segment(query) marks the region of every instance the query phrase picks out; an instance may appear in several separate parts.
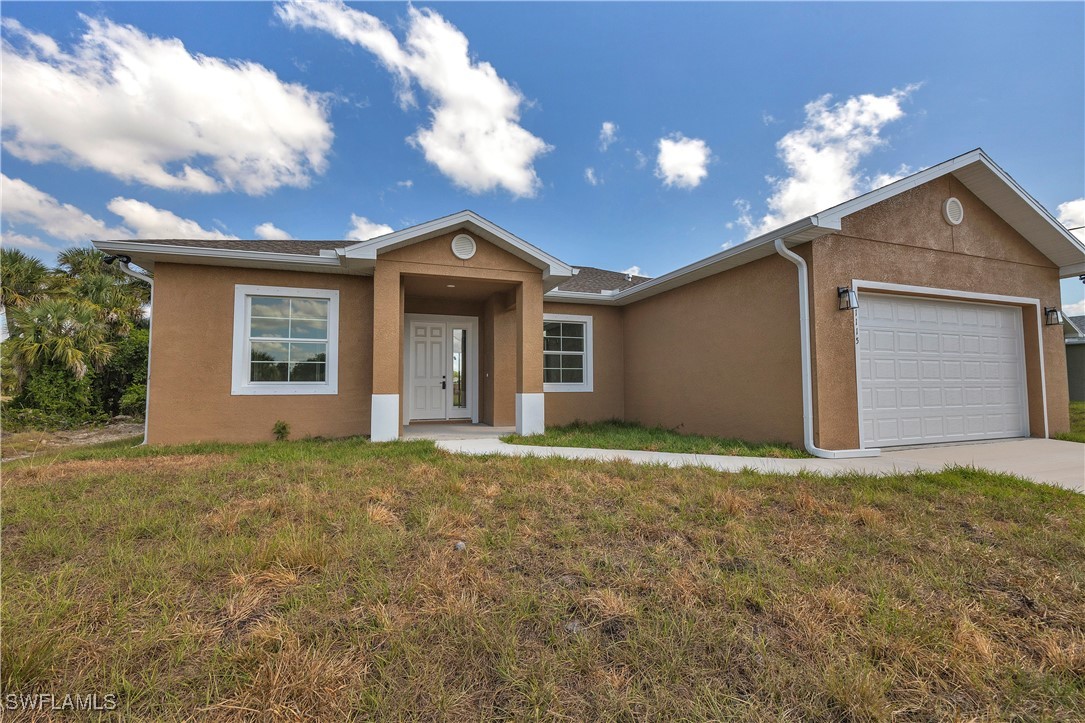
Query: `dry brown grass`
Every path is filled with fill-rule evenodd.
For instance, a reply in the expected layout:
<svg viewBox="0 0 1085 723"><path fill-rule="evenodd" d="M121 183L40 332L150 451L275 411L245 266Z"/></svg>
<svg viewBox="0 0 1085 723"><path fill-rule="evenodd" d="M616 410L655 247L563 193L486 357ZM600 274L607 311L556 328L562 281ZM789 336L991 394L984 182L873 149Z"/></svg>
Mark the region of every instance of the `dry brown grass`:
<svg viewBox="0 0 1085 723"><path fill-rule="evenodd" d="M481 459L443 455L427 444L300 443L171 451L144 449L75 459L6 465L3 502L2 674L4 691L118 691L125 718L148 720L536 719L599 720L1085 720L1085 498L971 470L879 479L834 480L543 460Z"/></svg>

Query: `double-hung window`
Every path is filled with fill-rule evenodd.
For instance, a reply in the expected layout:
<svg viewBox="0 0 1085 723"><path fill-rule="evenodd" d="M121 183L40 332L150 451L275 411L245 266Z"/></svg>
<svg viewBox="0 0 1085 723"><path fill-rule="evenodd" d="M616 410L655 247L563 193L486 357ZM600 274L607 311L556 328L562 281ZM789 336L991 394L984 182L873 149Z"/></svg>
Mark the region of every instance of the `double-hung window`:
<svg viewBox="0 0 1085 723"><path fill-rule="evenodd" d="M545 314L543 328L543 362L544 392L589 392L593 390L593 351L592 316L555 314Z"/></svg>
<svg viewBox="0 0 1085 723"><path fill-rule="evenodd" d="M236 285L235 290L233 377L232 393L236 395L315 394L337 394L338 290Z"/></svg>

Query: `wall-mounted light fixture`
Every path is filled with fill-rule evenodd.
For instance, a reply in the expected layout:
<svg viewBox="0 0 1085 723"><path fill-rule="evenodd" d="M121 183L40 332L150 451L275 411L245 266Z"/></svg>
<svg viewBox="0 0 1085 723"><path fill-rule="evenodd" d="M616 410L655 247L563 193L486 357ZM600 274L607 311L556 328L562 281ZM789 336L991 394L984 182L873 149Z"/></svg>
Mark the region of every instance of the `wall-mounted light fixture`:
<svg viewBox="0 0 1085 723"><path fill-rule="evenodd" d="M1061 325L1063 322L1062 315L1057 307L1044 307L1045 325L1050 326Z"/></svg>
<svg viewBox="0 0 1085 723"><path fill-rule="evenodd" d="M859 305L856 292L852 289L848 287L838 287L839 310L852 310L857 309Z"/></svg>

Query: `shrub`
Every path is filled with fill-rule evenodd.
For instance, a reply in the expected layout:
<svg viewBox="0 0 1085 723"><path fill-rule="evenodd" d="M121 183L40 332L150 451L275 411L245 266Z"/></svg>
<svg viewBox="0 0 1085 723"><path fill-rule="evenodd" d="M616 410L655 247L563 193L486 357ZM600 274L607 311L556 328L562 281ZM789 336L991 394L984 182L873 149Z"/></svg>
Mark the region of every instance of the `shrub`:
<svg viewBox="0 0 1085 723"><path fill-rule="evenodd" d="M143 417L145 413L147 397L145 383L134 383L129 386L121 397L119 404L119 409L122 414L138 417Z"/></svg>
<svg viewBox="0 0 1085 723"><path fill-rule="evenodd" d="M290 426L285 420L277 420L273 427L273 433L277 441L284 441L289 438L290 430Z"/></svg>
<svg viewBox="0 0 1085 723"><path fill-rule="evenodd" d="M78 379L66 369L55 363L45 363L27 378L21 391L10 406L14 409L36 410L39 415L23 414L22 418L29 420L33 417L44 422L48 420L48 428L67 427L101 419L103 415L95 408L91 375Z"/></svg>

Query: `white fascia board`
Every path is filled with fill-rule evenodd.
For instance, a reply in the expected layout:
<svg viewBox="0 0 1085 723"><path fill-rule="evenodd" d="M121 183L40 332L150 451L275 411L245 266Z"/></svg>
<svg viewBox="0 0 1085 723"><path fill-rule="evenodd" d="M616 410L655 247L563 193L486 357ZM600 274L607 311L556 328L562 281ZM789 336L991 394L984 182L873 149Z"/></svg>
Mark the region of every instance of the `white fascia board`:
<svg viewBox="0 0 1085 723"><path fill-rule="evenodd" d="M818 216L811 216L757 237L654 279L623 290L613 297L616 303L623 305L717 273L714 268L756 250L766 251L761 256L768 256L776 253L772 246L776 239L781 238L792 244L804 243L817 237L840 230L839 224L834 224L830 221L825 222Z"/></svg>
<svg viewBox="0 0 1085 723"><path fill-rule="evenodd" d="M114 241L92 241L93 246L102 252L137 257L150 257L152 261L169 261L183 263L195 263L216 264L226 260L236 262L251 262L266 265L312 266L326 268L330 271L338 269L340 265L338 256L295 254L288 254L260 251L247 251L236 249L220 249L197 247L190 247L140 242ZM243 263L236 263L233 265L246 265ZM141 263L144 268L150 268Z"/></svg>
<svg viewBox="0 0 1085 723"><path fill-rule="evenodd" d="M350 259L375 260L380 252L397 248L434 237L460 226L466 226L480 234L488 241L543 270L545 280L571 278L574 274L573 269L565 263L473 212L464 211L348 246L340 250L342 257Z"/></svg>
<svg viewBox="0 0 1085 723"><path fill-rule="evenodd" d="M548 301L562 303L577 303L601 305L617 305L616 298L618 293L614 291L606 291L598 293L592 292L587 292L565 291L559 289L555 289L545 293L544 297L544 301Z"/></svg>
<svg viewBox="0 0 1085 723"><path fill-rule="evenodd" d="M1085 275L1085 260L1083 262L1066 266L1060 267L1059 271L1060 273L1060 278L1070 278Z"/></svg>
<svg viewBox="0 0 1085 723"><path fill-rule="evenodd" d="M979 161L991 165L980 148L969 152L898 180L885 186L854 198L818 213L817 218L835 224L838 228L842 218L942 176L957 169Z"/></svg>
<svg viewBox="0 0 1085 723"><path fill-rule="evenodd" d="M888 185L847 201L817 214L817 218L822 222L840 224L841 219L880 202L940 177L976 164L980 165L999 180L1047 224L1054 231L1083 257L1083 263L1060 267L1060 273L1064 276L1076 275L1073 270L1085 266L1085 245L1059 222L1020 185L981 149L976 149L955 158L943 162L896 181ZM966 187L970 184L958 178Z"/></svg>

